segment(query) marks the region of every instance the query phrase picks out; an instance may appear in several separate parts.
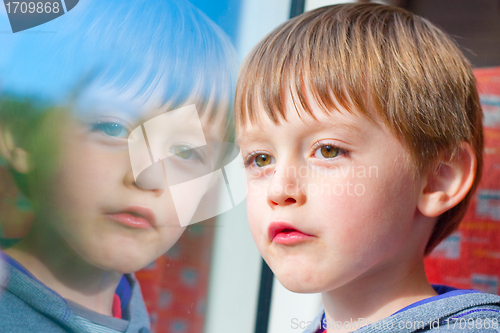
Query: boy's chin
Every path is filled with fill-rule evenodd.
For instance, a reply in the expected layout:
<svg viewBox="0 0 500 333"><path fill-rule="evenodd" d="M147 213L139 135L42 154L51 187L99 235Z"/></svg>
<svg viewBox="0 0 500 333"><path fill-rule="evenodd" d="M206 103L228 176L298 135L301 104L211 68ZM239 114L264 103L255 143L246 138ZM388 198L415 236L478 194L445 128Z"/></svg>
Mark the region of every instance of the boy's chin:
<svg viewBox="0 0 500 333"><path fill-rule="evenodd" d="M287 289L292 292L299 293L320 293L326 290L328 288L325 284L326 281L321 281L321 277L315 276L313 271L311 275L307 274L306 276L297 274L274 272L275 275L279 282Z"/></svg>

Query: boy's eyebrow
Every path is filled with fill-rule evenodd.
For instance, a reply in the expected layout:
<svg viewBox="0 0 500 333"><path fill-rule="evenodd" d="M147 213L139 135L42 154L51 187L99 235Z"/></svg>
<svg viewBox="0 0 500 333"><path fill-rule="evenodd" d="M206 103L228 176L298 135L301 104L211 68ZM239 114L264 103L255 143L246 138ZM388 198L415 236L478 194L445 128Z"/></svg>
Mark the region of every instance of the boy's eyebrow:
<svg viewBox="0 0 500 333"><path fill-rule="evenodd" d="M355 134L360 134L361 132L360 128L355 125L355 124L338 120L334 123L319 122L321 123L319 124L315 123L308 126L308 129L316 131L319 131L330 128L338 130L343 130L349 132L355 132Z"/></svg>
<svg viewBox="0 0 500 333"><path fill-rule="evenodd" d="M314 132L320 131L331 128L332 129L341 129L347 132L353 132L357 135L361 134L361 129L354 124L340 121L333 123L326 123L322 122L321 124L314 123L306 127L305 131L316 131ZM244 144L249 142L261 140L263 137L263 133L257 130L251 130L253 131L246 132L242 135L236 138L236 143L240 146Z"/></svg>

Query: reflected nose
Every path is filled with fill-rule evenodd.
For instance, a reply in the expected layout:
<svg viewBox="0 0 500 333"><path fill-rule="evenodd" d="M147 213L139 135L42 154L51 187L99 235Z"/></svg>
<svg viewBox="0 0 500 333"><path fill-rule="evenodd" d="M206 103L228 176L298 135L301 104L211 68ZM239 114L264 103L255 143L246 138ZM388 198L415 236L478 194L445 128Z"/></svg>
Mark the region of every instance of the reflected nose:
<svg viewBox="0 0 500 333"><path fill-rule="evenodd" d="M166 182L163 161L158 162L154 163L136 177L138 178L135 181L136 185L144 189L149 190L166 190Z"/></svg>
<svg viewBox="0 0 500 333"><path fill-rule="evenodd" d="M162 162L158 162L153 164L145 170L135 180L132 170L128 171L124 179L125 186L132 186L140 189L146 191L150 191L154 192L158 195L160 195L164 192L167 187L165 176L162 164Z"/></svg>

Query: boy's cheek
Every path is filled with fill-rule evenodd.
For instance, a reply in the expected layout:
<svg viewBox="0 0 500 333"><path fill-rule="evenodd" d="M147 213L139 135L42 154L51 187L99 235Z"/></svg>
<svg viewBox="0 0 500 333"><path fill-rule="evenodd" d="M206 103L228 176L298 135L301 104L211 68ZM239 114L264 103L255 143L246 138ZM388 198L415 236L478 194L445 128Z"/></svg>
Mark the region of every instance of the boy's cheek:
<svg viewBox="0 0 500 333"><path fill-rule="evenodd" d="M258 196L253 196L249 192L246 199L247 201L247 213L248 221L253 237L261 237L260 236L265 227L266 222L269 217L265 216L269 214L264 213L267 207L263 207L263 198ZM256 238L256 242L258 239Z"/></svg>

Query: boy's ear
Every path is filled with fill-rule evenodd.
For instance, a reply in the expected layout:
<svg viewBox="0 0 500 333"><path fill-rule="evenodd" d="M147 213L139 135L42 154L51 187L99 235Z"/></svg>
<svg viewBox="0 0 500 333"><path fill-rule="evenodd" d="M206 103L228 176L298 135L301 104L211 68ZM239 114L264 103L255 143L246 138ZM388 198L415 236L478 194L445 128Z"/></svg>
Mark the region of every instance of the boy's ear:
<svg viewBox="0 0 500 333"><path fill-rule="evenodd" d="M14 170L20 173L25 174L29 172L30 170L29 156L28 152L24 149L16 146L14 139L12 135L11 131L5 129L0 126L0 152L5 158Z"/></svg>
<svg viewBox="0 0 500 333"><path fill-rule="evenodd" d="M438 167L429 171L425 177L423 189L420 195L417 207L422 214L429 217L435 217L440 215L453 207L463 200L471 188L475 179L477 164L477 159L471 147L468 143L462 142L457 155L453 160L439 163Z"/></svg>

